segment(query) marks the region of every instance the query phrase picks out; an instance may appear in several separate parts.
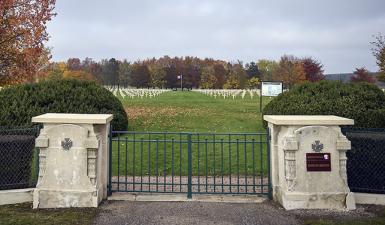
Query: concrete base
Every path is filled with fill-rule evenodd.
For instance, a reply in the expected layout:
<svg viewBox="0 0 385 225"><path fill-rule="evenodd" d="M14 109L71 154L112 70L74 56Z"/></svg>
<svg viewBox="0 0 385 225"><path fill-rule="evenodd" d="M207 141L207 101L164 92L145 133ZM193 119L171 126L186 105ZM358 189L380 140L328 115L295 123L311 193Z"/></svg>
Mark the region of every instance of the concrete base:
<svg viewBox="0 0 385 225"><path fill-rule="evenodd" d="M187 198L186 194L159 194L137 193L113 193L111 197L110 195L107 200L113 200L136 201L141 201L164 202L179 202L188 201L209 202L213 202L234 203L261 203L267 200L266 197L251 195L215 195L197 194L193 195L192 199Z"/></svg>
<svg viewBox="0 0 385 225"><path fill-rule="evenodd" d="M58 208L81 207L98 207L98 197L96 193L97 192L87 191L61 190L38 189L36 188L33 195L33 208Z"/></svg>
<svg viewBox="0 0 385 225"><path fill-rule="evenodd" d="M297 193L287 193L283 194L279 200L281 204L286 210L303 209L325 209L348 210L355 210L355 201L353 193L313 193L315 194L310 193L306 194L302 193Z"/></svg>
<svg viewBox="0 0 385 225"><path fill-rule="evenodd" d="M33 188L29 188L25 189L21 189L5 190L0 191L0 205L15 204L19 203L32 202L33 198Z"/></svg>
<svg viewBox="0 0 385 225"><path fill-rule="evenodd" d="M368 204L381 205L385 205L385 194L378 194L360 193L354 193L356 203L359 204Z"/></svg>

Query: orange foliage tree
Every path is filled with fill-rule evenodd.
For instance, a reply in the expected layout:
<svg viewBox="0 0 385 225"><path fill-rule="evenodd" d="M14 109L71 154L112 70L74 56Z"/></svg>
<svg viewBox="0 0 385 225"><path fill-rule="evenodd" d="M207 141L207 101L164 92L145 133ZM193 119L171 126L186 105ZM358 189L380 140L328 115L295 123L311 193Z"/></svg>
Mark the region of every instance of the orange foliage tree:
<svg viewBox="0 0 385 225"><path fill-rule="evenodd" d="M46 50L43 43L48 40L49 36L46 30L46 24L55 14L53 11L56 0L1 0L0 7L0 85L5 84L17 83L35 80L36 73L40 68L42 63L41 60L45 58Z"/></svg>
<svg viewBox="0 0 385 225"><path fill-rule="evenodd" d="M282 56L278 64L278 66L273 75L273 79L278 81L282 81L286 88L290 88L291 87L295 84L302 83L306 81L306 76L304 68L303 63L300 59L290 55L285 55L283 56Z"/></svg>

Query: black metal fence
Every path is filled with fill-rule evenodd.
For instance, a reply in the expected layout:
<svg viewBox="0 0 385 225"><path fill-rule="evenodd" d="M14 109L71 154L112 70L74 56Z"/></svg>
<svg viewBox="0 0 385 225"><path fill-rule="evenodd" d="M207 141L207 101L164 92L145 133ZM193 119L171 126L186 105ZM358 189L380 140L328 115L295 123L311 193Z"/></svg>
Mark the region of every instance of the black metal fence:
<svg viewBox="0 0 385 225"><path fill-rule="evenodd" d="M354 192L374 193L385 194L385 129L361 128L351 128L347 127L342 129L343 132L351 142L352 149L347 152L347 172L349 188Z"/></svg>
<svg viewBox="0 0 385 225"><path fill-rule="evenodd" d="M110 171L109 192L146 192L169 193L186 193L189 198L193 194L259 194L270 195L269 164L269 154L268 135L264 133L202 133L156 132L142 132L112 131L110 136Z"/></svg>
<svg viewBox="0 0 385 225"><path fill-rule="evenodd" d="M6 127L0 127L0 190L34 187L36 184L38 173L38 151L35 147L35 140L39 133L39 129L38 125L33 127L16 127L12 128Z"/></svg>

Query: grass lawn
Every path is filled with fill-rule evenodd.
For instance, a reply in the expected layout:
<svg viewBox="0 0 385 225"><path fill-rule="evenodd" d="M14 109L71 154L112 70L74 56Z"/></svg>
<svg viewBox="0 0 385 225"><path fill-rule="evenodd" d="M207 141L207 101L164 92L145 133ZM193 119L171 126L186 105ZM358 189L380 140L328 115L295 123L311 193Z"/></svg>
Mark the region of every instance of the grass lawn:
<svg viewBox="0 0 385 225"><path fill-rule="evenodd" d="M23 203L25 204L20 204L0 206L0 225L17 225L21 224L36 225L54 224L61 225L84 225L91 224L98 210L94 208L87 208L51 209L40 209L36 210L32 209L32 205L29 203Z"/></svg>
<svg viewBox="0 0 385 225"><path fill-rule="evenodd" d="M190 137L193 142L191 146L192 152L192 162L193 175L203 175L236 174L254 174L258 175L267 172L267 150L265 130L262 124L262 116L259 110L259 98L241 97L227 99L210 97L200 93L189 91L169 91L155 98L120 98L128 115L129 121L129 131L136 132L177 132L173 134L126 134L115 137L113 144L113 175L123 174L148 175L178 174L187 175L187 168L188 134L182 134L178 132L193 132L194 134ZM234 135L222 134L218 135L206 134L198 135L194 132L216 133L264 133L251 135ZM270 98L264 98L263 104L269 103Z"/></svg>
<svg viewBox="0 0 385 225"><path fill-rule="evenodd" d="M129 131L158 131L181 132L251 132L266 131L262 126L262 118L259 109L259 96L252 99L248 96L243 99L240 97L227 99L210 97L198 92L188 91L169 91L155 98L124 98L120 98L124 106L129 118ZM265 105L270 101L270 97L264 97L263 105Z"/></svg>

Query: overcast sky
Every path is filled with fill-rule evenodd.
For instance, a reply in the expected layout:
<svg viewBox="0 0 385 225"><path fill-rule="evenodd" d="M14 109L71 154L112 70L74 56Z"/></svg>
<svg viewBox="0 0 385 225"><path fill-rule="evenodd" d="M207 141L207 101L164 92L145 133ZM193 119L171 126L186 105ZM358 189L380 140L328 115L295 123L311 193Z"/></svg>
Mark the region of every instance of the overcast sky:
<svg viewBox="0 0 385 225"><path fill-rule="evenodd" d="M208 1L190 0L57 0L56 7L57 16L47 25L51 38L47 45L53 47L53 60L60 61L73 57L83 58L90 57L96 60L107 58L127 59L132 61L166 55L173 56L197 56L201 58L209 57L231 61L242 60L244 63L261 59L271 59L278 60L282 54L292 54L299 57L311 56L323 63L326 73L351 72L354 68L363 66L372 71L377 70L375 59L371 54L369 42L374 40L373 35L380 32L385 33L385 0L278 0L274 1L248 0L214 0Z"/></svg>

